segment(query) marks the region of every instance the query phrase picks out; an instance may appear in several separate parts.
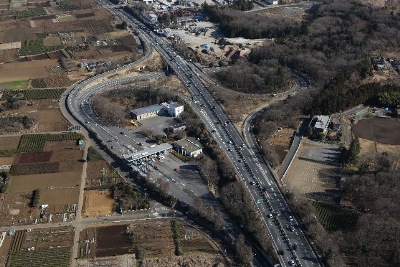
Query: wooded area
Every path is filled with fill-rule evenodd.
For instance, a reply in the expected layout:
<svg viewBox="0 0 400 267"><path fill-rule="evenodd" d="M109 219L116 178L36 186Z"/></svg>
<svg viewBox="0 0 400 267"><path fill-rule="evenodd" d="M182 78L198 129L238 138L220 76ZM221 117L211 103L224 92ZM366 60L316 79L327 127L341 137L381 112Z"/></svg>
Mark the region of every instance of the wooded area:
<svg viewBox="0 0 400 267"><path fill-rule="evenodd" d="M252 50L248 65L241 65L241 68L233 67L217 76L221 81L232 89L252 93L264 93L268 87L270 91L284 90L288 86L284 81L288 74L287 69L291 69L307 75L314 81L318 88L322 88L322 97L329 93L329 100L336 94L341 100L349 95L355 99L344 106L360 104L368 99L358 97L362 92L352 95L351 90L360 86L362 81L371 74L373 68L372 55L379 56L381 52L389 51L396 48L400 40L400 24L399 15L388 9L364 5L356 0L341 1L337 0L331 0L316 4L309 10L301 23L285 18L279 20L253 12L245 13L226 7L204 5L204 9L212 21L220 23L220 30L228 37L263 38L274 38L274 41ZM313 109L330 113L338 109L330 108L325 111L323 107L326 103L321 103ZM264 72L267 65L276 71ZM340 86L333 85L339 82Z"/></svg>

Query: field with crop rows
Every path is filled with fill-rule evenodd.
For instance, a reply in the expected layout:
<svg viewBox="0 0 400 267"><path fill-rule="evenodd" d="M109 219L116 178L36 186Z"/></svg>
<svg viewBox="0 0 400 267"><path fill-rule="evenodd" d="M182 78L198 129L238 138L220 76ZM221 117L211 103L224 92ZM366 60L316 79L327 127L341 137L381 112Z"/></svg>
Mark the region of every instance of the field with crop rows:
<svg viewBox="0 0 400 267"><path fill-rule="evenodd" d="M24 100L31 99L58 99L63 94L66 89L64 88L58 88L54 89L37 89L17 90L7 91L3 92L2 100L3 99L4 100L10 97L16 97L20 99L26 99Z"/></svg>
<svg viewBox="0 0 400 267"><path fill-rule="evenodd" d="M20 251L21 248L25 239L26 231L20 230L21 231L16 231L12 242L11 250L9 251L14 252Z"/></svg>
<svg viewBox="0 0 400 267"><path fill-rule="evenodd" d="M319 220L326 230L333 231L352 228L356 223L359 216L357 212L350 210L327 204L320 202L314 202L313 204L316 209Z"/></svg>
<svg viewBox="0 0 400 267"><path fill-rule="evenodd" d="M17 19L25 18L29 17L33 17L42 16L47 14L45 10L43 8L39 7L35 8L31 8L23 10L17 11L15 11L15 15Z"/></svg>
<svg viewBox="0 0 400 267"><path fill-rule="evenodd" d="M67 133L63 134L34 134L24 135L22 136L17 150L19 153L24 152L38 152L43 151L44 146L47 141L54 141L77 140L83 137L82 136L82 135L78 133Z"/></svg>
<svg viewBox="0 0 400 267"><path fill-rule="evenodd" d="M25 175L39 174L50 173L55 173L59 172L60 167L59 169L60 163L58 162L37 162L35 163L31 163L12 165L10 172L11 174L16 176Z"/></svg>
<svg viewBox="0 0 400 267"><path fill-rule="evenodd" d="M19 163L28 163L43 162L47 162L49 161L51 157L53 152L51 151L46 151L44 152L33 152L23 153L21 154L19 159Z"/></svg>
<svg viewBox="0 0 400 267"><path fill-rule="evenodd" d="M62 267L70 267L71 245L66 247L57 247L45 249L40 249L33 251L26 251L10 252L9 258L6 266L9 267L27 267L25 266L34 267L55 267L53 266Z"/></svg>

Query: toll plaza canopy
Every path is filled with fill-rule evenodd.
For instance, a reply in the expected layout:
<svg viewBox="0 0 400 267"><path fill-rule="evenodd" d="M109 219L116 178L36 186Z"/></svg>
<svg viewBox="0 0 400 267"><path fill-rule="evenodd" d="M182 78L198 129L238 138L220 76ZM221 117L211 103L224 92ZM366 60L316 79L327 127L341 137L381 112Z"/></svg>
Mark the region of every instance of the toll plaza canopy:
<svg viewBox="0 0 400 267"><path fill-rule="evenodd" d="M173 148L172 147L171 145L167 143L164 143L153 147L147 148L144 149L144 150L134 153L126 155L125 158L128 161L133 161L141 159L149 156L156 155L169 150Z"/></svg>

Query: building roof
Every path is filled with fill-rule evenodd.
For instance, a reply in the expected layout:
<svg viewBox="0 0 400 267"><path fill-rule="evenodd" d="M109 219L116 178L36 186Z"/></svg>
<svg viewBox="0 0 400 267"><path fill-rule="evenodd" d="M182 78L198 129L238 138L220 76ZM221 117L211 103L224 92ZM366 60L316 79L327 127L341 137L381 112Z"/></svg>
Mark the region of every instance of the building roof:
<svg viewBox="0 0 400 267"><path fill-rule="evenodd" d="M314 127L317 129L326 129L328 126L329 120L330 122L330 117L328 116L323 115L319 115L314 117L315 123Z"/></svg>
<svg viewBox="0 0 400 267"><path fill-rule="evenodd" d="M171 103L170 104L170 105L176 108L183 106L182 104L175 102Z"/></svg>
<svg viewBox="0 0 400 267"><path fill-rule="evenodd" d="M154 147L146 148L143 150L139 152L128 155L125 157L128 161L137 160L147 156L154 155L161 152L165 151L172 148L172 146L171 145L167 143L163 143Z"/></svg>
<svg viewBox="0 0 400 267"><path fill-rule="evenodd" d="M202 147L198 142L194 142L191 140L186 139L182 139L175 142L174 141L174 145L178 146L185 149L187 151L191 152L195 152L203 148Z"/></svg>
<svg viewBox="0 0 400 267"><path fill-rule="evenodd" d="M131 113L133 113L138 116L139 115L145 114L148 113L159 111L162 109L162 106L157 104L155 105L153 105L141 108L131 110Z"/></svg>

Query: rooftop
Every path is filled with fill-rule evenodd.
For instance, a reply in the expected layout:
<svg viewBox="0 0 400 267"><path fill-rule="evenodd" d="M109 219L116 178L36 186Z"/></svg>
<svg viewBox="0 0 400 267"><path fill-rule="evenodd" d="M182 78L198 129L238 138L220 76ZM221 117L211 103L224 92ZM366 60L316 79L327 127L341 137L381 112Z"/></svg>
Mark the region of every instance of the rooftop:
<svg viewBox="0 0 400 267"><path fill-rule="evenodd" d="M314 116L315 123L314 127L317 129L325 129L327 127L330 120L330 117L325 115Z"/></svg>
<svg viewBox="0 0 400 267"><path fill-rule="evenodd" d="M140 159L147 156L154 155L156 154L172 148L172 146L171 145L167 143L163 143L154 147L146 148L143 150L139 152L131 154L125 157L128 161Z"/></svg>
<svg viewBox="0 0 400 267"><path fill-rule="evenodd" d="M131 112L132 113L134 113L136 115L140 115L152 112L156 112L161 110L162 108L162 106L157 104L155 105L153 105L141 108L136 109L132 109Z"/></svg>
<svg viewBox="0 0 400 267"><path fill-rule="evenodd" d="M183 139L182 139L175 142L173 143L177 146L181 147L190 152L194 152L197 151L202 148L201 144L196 141L194 143L193 140Z"/></svg>

